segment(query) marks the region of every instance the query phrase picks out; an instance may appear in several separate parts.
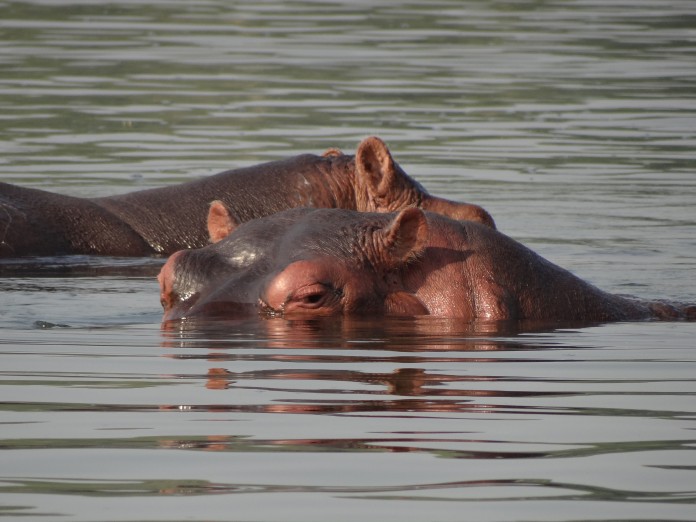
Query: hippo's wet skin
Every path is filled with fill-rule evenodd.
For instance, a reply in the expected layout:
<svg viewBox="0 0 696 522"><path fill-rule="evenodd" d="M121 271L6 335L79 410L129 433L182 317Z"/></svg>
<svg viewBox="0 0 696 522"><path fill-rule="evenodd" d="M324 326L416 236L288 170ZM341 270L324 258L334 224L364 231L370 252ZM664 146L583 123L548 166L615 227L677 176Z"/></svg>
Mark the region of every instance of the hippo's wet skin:
<svg viewBox="0 0 696 522"><path fill-rule="evenodd" d="M167 255L184 248L196 248L209 244L205 217L212 200L221 200L239 223L296 207L344 208L362 211L389 212L413 206L447 215L454 218L474 220L494 227L492 217L478 206L454 202L432 196L419 184L407 175L393 159L385 144L376 137L361 141L355 156L345 155L336 150L330 150L322 156L306 155L226 172L184 184L101 198L78 198L0 183L0 257L78 254L125 256Z"/></svg>
<svg viewBox="0 0 696 522"><path fill-rule="evenodd" d="M294 209L236 226L232 222L222 228L234 229L229 236L202 249L177 252L167 261L159 276L165 319L214 317L233 318L255 314L293 318L336 315L427 315L460 318L464 321L567 321L596 322L658 318L670 320L696 318L696 306L680 306L659 302L647 302L606 293L544 259L517 242L491 228L477 223L454 220L413 207L394 214L366 213L333 209ZM225 208L214 202L210 214L219 216L210 221L211 236L215 237Z"/></svg>

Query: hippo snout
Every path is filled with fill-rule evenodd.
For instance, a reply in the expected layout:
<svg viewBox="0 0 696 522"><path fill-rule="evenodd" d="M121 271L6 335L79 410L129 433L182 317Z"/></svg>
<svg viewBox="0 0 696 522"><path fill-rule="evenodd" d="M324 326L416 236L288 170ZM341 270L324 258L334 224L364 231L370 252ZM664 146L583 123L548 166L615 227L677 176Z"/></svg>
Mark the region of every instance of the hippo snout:
<svg viewBox="0 0 696 522"><path fill-rule="evenodd" d="M182 298L177 291L178 284L177 277L177 265L181 257L185 255L185 251L178 251L170 256L161 269L157 277L160 288L160 302L164 311L164 321L178 318L182 315L177 314L177 305L181 302Z"/></svg>
<svg viewBox="0 0 696 522"><path fill-rule="evenodd" d="M227 256L220 253L214 244L206 248L180 251L173 254L163 266L158 276L160 291L160 299L164 312L163 321L167 321L195 317L238 317L258 314L258 287L264 280L259 274L240 263L240 253L238 249L231 249L231 253L226 251Z"/></svg>

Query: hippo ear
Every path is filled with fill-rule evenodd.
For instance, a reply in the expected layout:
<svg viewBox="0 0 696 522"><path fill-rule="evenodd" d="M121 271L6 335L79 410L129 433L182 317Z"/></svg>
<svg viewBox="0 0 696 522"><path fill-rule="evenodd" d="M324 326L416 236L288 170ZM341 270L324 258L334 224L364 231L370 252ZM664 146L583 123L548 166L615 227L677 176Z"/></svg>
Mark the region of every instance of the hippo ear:
<svg viewBox="0 0 696 522"><path fill-rule="evenodd" d="M395 268L410 261L423 252L427 245L428 233L428 225L426 217L423 211L417 208L407 208L398 213L394 219L386 226L376 232L376 243L378 250L378 259L385 263L388 269Z"/></svg>
<svg viewBox="0 0 696 522"><path fill-rule="evenodd" d="M207 224L209 236L211 243L215 243L224 238L237 228L239 221L232 214L228 208L220 200L215 200L210 205L207 220Z"/></svg>
<svg viewBox="0 0 696 522"><path fill-rule="evenodd" d="M336 157L341 156L344 154L343 153L340 149L336 148L328 148L323 154L322 152L322 157Z"/></svg>
<svg viewBox="0 0 696 522"><path fill-rule="evenodd" d="M385 143L380 139L374 136L364 139L359 145L355 157L356 169L359 175L367 184L370 195L378 197L383 197L387 195L396 178L397 173L394 161Z"/></svg>

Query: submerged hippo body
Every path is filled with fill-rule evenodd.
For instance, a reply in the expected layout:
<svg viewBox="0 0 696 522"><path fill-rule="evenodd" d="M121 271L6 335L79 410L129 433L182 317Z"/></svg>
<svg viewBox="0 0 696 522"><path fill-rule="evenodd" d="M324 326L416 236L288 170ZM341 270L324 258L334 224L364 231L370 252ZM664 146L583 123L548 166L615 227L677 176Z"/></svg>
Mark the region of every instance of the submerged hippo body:
<svg viewBox="0 0 696 522"><path fill-rule="evenodd" d="M362 141L353 157L332 149L322 156L306 154L289 159L226 172L184 184L101 198L77 198L0 183L0 257L17 257L35 255L83 254L124 256L167 255L184 248L197 248L208 244L205 215L212 200L221 200L240 223L295 207L344 208L365 211L387 212L413 206L445 214L458 219L470 219L494 226L492 217L478 206L453 202L432 196L398 166L383 141L373 137Z"/></svg>
<svg viewBox="0 0 696 522"><path fill-rule="evenodd" d="M411 208L392 214L360 213L344 210L296 209L240 225L228 237L203 249L174 253L159 273L164 319L214 317L233 318L250 314L291 318L333 315L428 315L459 318L465 321L571 321L594 322L656 318L674 319L696 317L696 307L680 307L658 302L643 302L606 293L544 259L512 239L488 227ZM211 235L215 235L216 222L211 222Z"/></svg>

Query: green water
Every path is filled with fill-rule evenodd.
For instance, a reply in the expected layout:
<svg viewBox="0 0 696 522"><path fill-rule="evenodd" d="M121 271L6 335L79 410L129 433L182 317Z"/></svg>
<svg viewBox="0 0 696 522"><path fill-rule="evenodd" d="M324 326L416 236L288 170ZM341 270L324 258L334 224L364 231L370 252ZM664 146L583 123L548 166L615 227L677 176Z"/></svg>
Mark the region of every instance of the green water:
<svg viewBox="0 0 696 522"><path fill-rule="evenodd" d="M277 320L214 324L161 332L156 273L160 261L79 258L66 265L0 264L0 516L30 520L446 521L693 520L696 516L695 323L631 323L527 333L474 331L452 322L428 319L297 324ZM350 153L364 136L381 135L400 164L433 193L480 204L492 213L502 231L606 290L648 297L696 301L696 5L692 1L648 2L537 1L333 2L64 2L0 1L0 180L80 196L104 195L179 182L233 168L336 146Z"/></svg>

